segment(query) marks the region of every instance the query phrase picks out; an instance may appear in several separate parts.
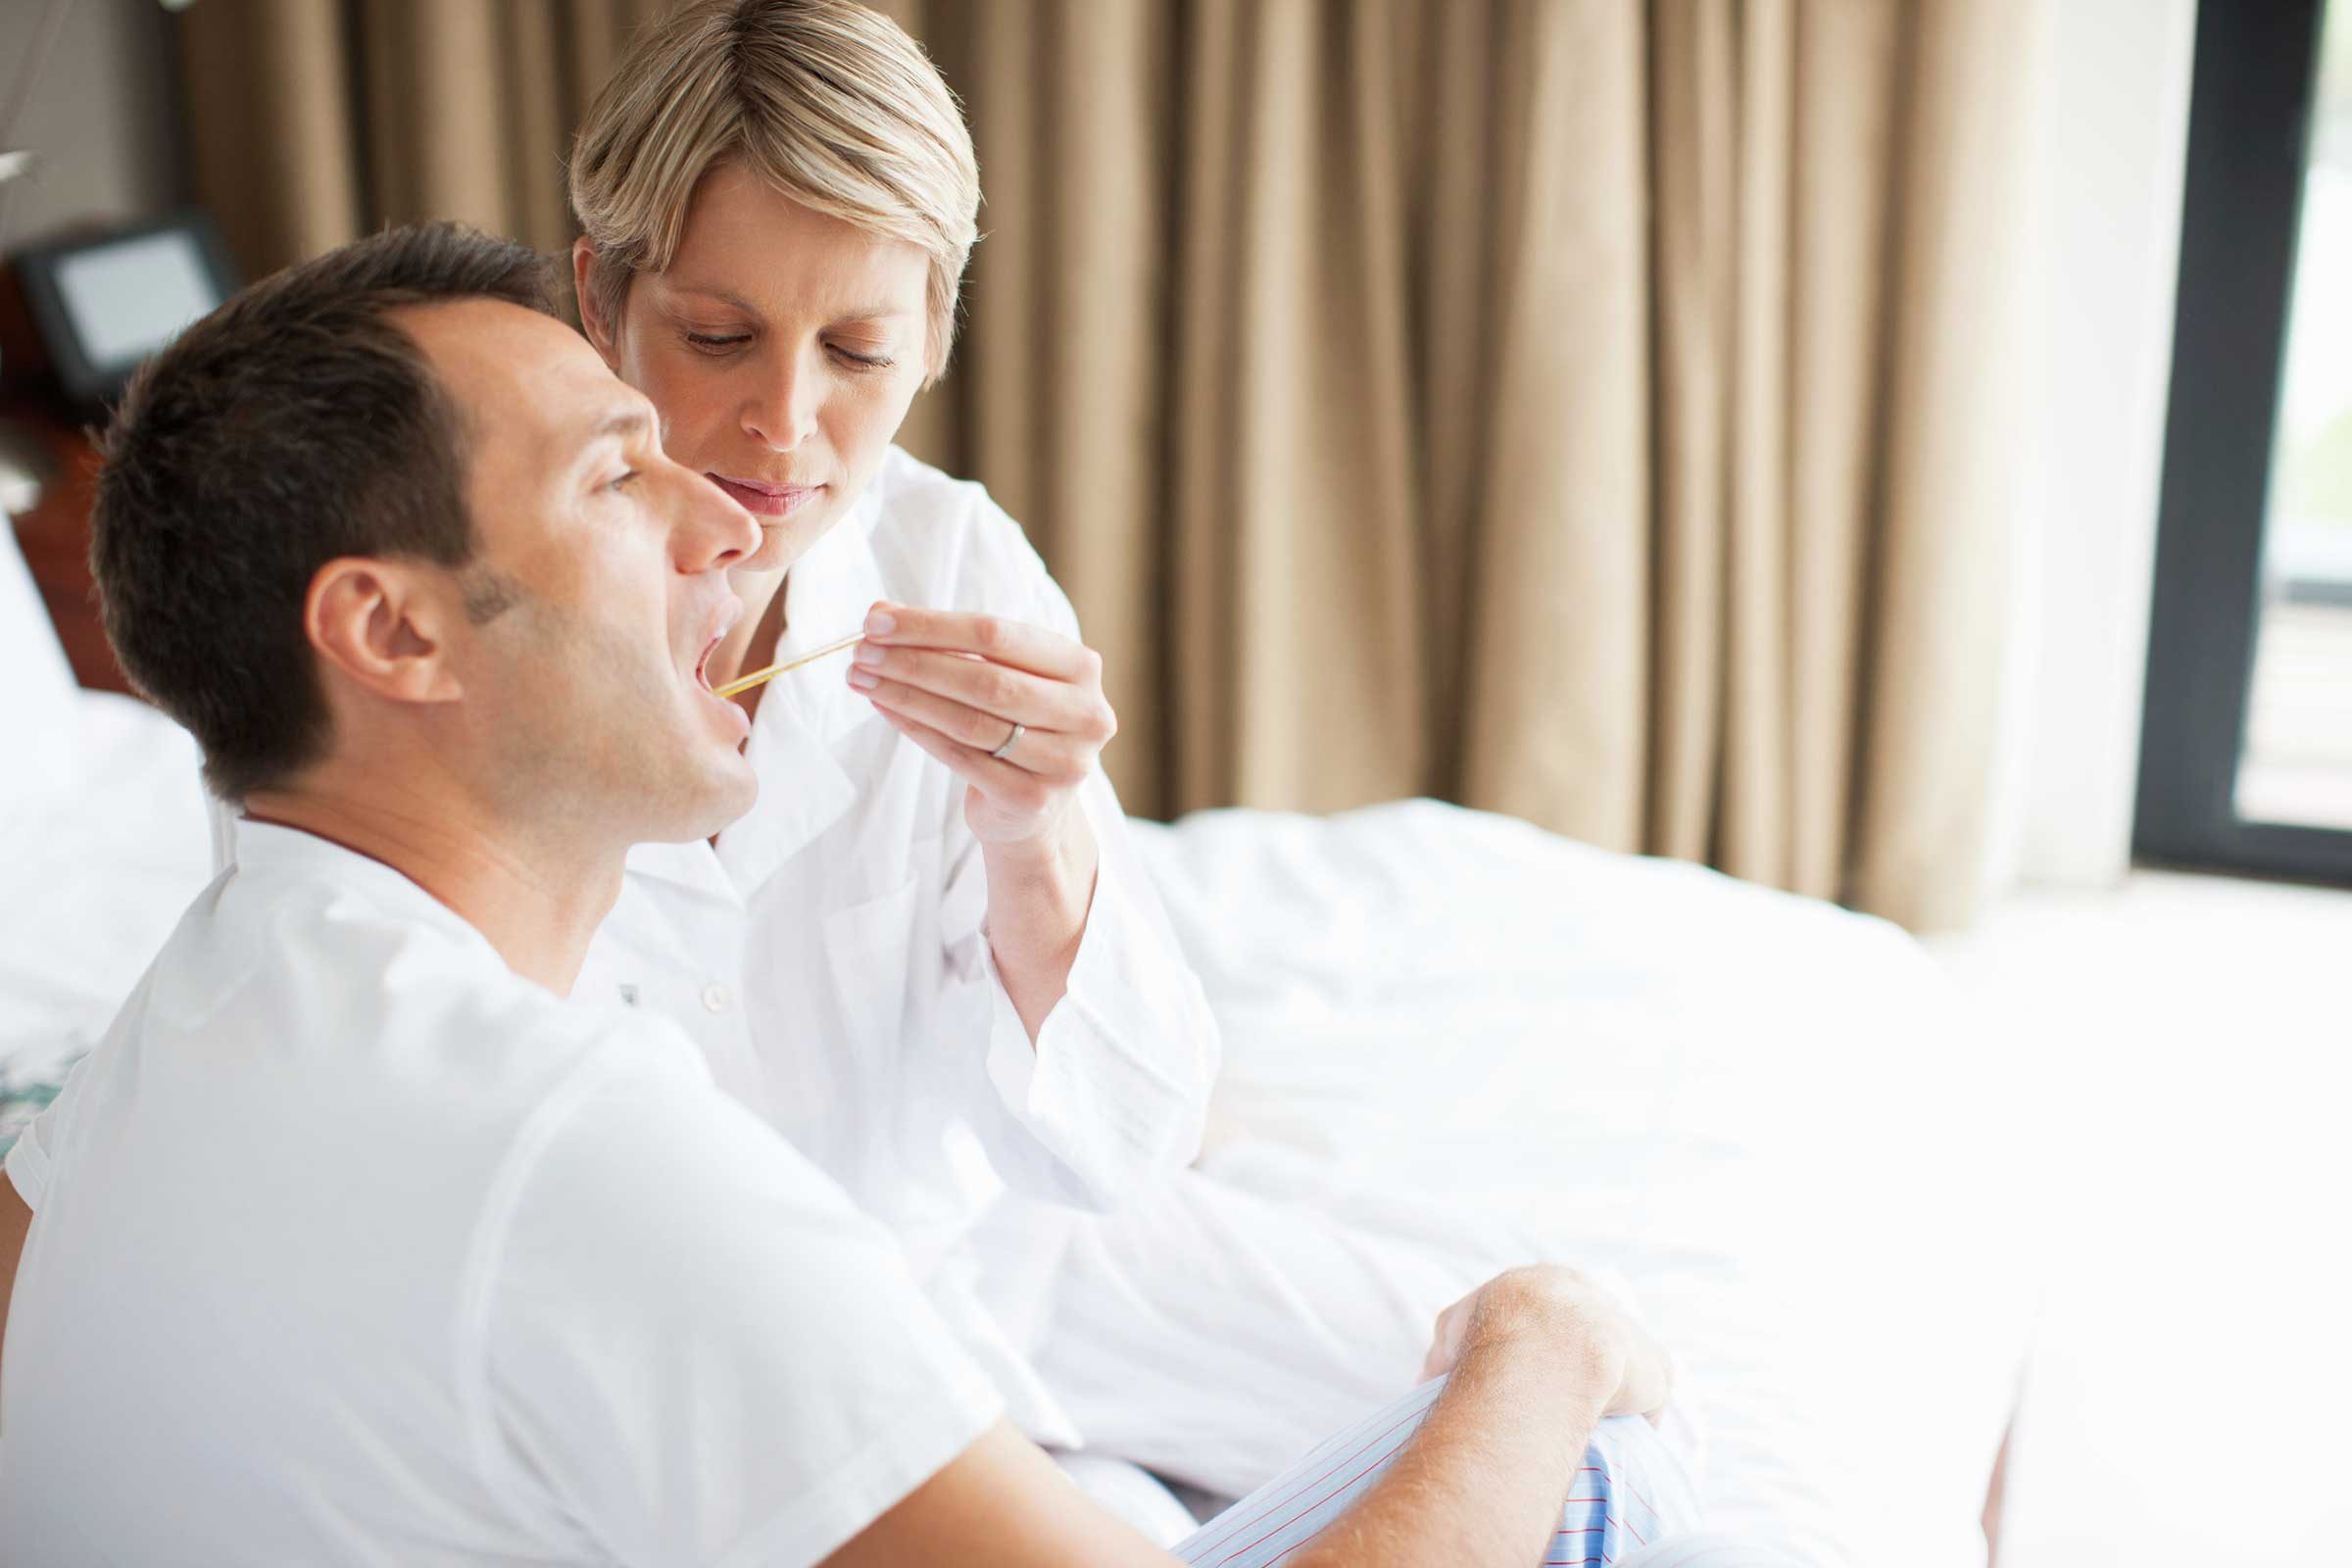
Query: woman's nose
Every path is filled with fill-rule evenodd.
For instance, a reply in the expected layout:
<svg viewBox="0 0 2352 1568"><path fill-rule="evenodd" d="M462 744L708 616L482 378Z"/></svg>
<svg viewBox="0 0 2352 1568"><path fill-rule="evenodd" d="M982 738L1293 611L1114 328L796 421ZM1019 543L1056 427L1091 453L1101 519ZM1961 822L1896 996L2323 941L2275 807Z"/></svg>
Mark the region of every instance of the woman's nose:
<svg viewBox="0 0 2352 1568"><path fill-rule="evenodd" d="M747 434L775 451L792 451L814 431L822 376L802 355L787 355L775 368L760 393L745 408L743 423Z"/></svg>

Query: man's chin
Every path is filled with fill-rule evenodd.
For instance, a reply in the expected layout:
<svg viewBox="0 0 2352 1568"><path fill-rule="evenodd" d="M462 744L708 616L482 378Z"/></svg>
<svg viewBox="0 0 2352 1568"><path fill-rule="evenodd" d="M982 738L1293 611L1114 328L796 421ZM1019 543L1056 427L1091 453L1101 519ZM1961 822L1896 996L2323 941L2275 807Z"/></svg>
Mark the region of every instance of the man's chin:
<svg viewBox="0 0 2352 1568"><path fill-rule="evenodd" d="M692 789L680 791L675 809L662 813L662 821L649 825L644 836L647 842L687 843L713 838L751 810L758 797L758 778L745 758L730 752L724 763L695 781Z"/></svg>
<svg viewBox="0 0 2352 1568"><path fill-rule="evenodd" d="M757 802L759 791L758 776L747 760L739 754L730 754L729 760L734 764L711 792L706 808L699 814L699 821L692 837L706 839L713 837L748 813Z"/></svg>

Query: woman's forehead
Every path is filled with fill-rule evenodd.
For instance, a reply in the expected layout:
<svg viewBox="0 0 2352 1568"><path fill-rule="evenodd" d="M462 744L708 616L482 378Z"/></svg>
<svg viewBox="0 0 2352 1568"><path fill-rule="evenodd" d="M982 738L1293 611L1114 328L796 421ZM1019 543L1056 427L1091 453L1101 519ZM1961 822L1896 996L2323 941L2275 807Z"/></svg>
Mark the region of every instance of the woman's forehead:
<svg viewBox="0 0 2352 1568"><path fill-rule="evenodd" d="M922 312L929 261L919 247L812 210L736 164L714 167L697 187L672 264L660 275L664 293L760 315L817 315L829 319L879 319Z"/></svg>

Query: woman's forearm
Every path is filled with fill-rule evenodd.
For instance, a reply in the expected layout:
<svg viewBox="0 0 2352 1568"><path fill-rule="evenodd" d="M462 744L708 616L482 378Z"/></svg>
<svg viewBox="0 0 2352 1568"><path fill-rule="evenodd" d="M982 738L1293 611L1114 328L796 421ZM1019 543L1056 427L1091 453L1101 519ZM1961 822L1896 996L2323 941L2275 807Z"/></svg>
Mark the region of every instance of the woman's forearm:
<svg viewBox="0 0 2352 1568"><path fill-rule="evenodd" d="M1099 848L1083 810L1070 811L1063 831L1047 842L983 846L988 898L985 932L1000 978L1033 1045L1049 1013L1062 998L1086 929L1100 863Z"/></svg>

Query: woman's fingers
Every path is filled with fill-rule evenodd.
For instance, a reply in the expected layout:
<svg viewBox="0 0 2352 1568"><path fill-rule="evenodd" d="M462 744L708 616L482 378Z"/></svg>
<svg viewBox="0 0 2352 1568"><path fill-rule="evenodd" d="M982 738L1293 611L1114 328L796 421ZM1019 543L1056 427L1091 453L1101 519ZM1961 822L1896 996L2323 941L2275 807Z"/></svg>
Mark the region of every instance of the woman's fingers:
<svg viewBox="0 0 2352 1568"><path fill-rule="evenodd" d="M927 649L884 646L868 642L858 647L852 667L851 683L871 692L887 682L920 690L979 713L1038 730L1054 731L1102 745L1115 732L1115 719L1101 693L986 660ZM876 685L868 688L857 678L859 671L875 677ZM955 727L942 725L950 734L959 734Z"/></svg>
<svg viewBox="0 0 2352 1568"><path fill-rule="evenodd" d="M992 843L1030 839L1064 819L1117 723L1102 688L1100 656L1066 636L999 616L876 604L847 678L852 688L869 697L883 718L970 785L964 812L974 832Z"/></svg>
<svg viewBox="0 0 2352 1568"><path fill-rule="evenodd" d="M987 662L1059 681L1100 686L1101 658L1083 644L1049 629L1002 616L975 612L929 610L879 602L870 610L865 632L870 643L890 647L922 648L975 656Z"/></svg>
<svg viewBox="0 0 2352 1568"><path fill-rule="evenodd" d="M878 678L874 686L858 688L884 711L908 717L931 731L986 758L1006 741L1014 720L951 700L902 682ZM1000 760L1020 770L1067 785L1082 781L1090 769L1099 748L1051 729L1025 725L1025 731Z"/></svg>
<svg viewBox="0 0 2352 1568"><path fill-rule="evenodd" d="M908 715L878 705L876 710L887 722L1003 809L1015 814L1046 814L1062 787L1011 764L989 757L985 751L970 747Z"/></svg>

